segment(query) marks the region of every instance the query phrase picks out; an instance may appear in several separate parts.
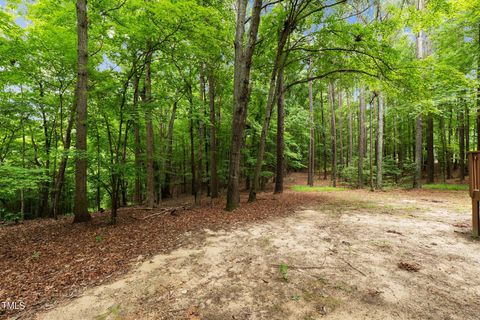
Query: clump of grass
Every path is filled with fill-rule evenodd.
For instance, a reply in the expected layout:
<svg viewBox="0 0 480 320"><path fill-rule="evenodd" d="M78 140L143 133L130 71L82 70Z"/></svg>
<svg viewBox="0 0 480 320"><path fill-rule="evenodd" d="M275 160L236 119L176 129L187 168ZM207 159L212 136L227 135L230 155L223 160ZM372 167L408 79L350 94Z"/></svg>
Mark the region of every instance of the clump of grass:
<svg viewBox="0 0 480 320"><path fill-rule="evenodd" d="M95 317L95 320L117 319L122 319L121 314L121 309L119 305L115 305L111 307L106 311L106 312Z"/></svg>
<svg viewBox="0 0 480 320"><path fill-rule="evenodd" d="M286 282L288 282L289 277L288 276L288 265L284 263L281 263L279 266L279 272L282 279Z"/></svg>
<svg viewBox="0 0 480 320"><path fill-rule="evenodd" d="M301 185L295 185L290 188L294 191L301 192L316 192L329 191L327 192L334 191L344 191L348 189L340 187L320 186L313 187Z"/></svg>
<svg viewBox="0 0 480 320"><path fill-rule="evenodd" d="M291 300L295 301L299 301L301 299L300 295L296 294L295 294L291 296Z"/></svg>
<svg viewBox="0 0 480 320"><path fill-rule="evenodd" d="M469 189L468 185L460 184L451 184L439 183L437 184L426 184L422 186L425 189L447 190L461 191L465 191Z"/></svg>

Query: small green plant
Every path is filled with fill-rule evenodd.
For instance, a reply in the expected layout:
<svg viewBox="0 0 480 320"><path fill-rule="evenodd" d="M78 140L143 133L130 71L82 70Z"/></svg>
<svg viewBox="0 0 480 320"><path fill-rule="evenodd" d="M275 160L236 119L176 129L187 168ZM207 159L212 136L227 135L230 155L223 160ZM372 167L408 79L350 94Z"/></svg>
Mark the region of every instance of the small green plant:
<svg viewBox="0 0 480 320"><path fill-rule="evenodd" d="M96 235L95 237L95 241L98 243L102 242L103 241L103 237L100 235Z"/></svg>
<svg viewBox="0 0 480 320"><path fill-rule="evenodd" d="M284 263L281 263L279 267L279 272L281 276L284 281L288 281L288 265Z"/></svg>
<svg viewBox="0 0 480 320"><path fill-rule="evenodd" d="M22 221L22 214L20 213L6 213L3 218L6 224L18 223L18 222Z"/></svg>
<svg viewBox="0 0 480 320"><path fill-rule="evenodd" d="M301 297L299 296L301 295L295 294L293 296L292 294L291 300L295 301L299 301Z"/></svg>
<svg viewBox="0 0 480 320"><path fill-rule="evenodd" d="M38 251L34 251L32 254L32 258L34 259L38 259L40 257L41 253Z"/></svg>
<svg viewBox="0 0 480 320"><path fill-rule="evenodd" d="M121 309L120 305L115 305L109 308L108 308L106 312L95 317L95 320L117 319L122 319L121 316Z"/></svg>

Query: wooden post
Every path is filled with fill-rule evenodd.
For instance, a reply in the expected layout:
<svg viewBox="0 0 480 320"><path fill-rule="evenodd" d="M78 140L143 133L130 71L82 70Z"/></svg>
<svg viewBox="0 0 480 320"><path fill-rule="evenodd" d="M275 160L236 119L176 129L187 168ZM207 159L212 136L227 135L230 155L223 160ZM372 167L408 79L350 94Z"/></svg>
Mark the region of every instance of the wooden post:
<svg viewBox="0 0 480 320"><path fill-rule="evenodd" d="M469 181L469 192L472 199L472 232L474 237L479 237L480 227L479 205L480 201L480 152L477 151L468 153Z"/></svg>
<svg viewBox="0 0 480 320"><path fill-rule="evenodd" d="M474 237L479 237L480 224L479 213L479 200L477 199L473 199L472 197L472 232Z"/></svg>

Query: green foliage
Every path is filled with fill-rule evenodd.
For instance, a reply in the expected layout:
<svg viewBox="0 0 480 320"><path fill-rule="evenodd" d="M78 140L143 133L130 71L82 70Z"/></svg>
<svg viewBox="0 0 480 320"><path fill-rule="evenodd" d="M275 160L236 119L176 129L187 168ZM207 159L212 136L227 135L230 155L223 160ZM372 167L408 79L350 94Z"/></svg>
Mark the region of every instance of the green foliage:
<svg viewBox="0 0 480 320"><path fill-rule="evenodd" d="M23 189L24 190L34 189L38 187L38 184L44 181L47 181L48 177L45 176L44 170L40 169L30 169L12 166L4 165L0 165L0 198L5 200L15 196L18 191Z"/></svg>
<svg viewBox="0 0 480 320"><path fill-rule="evenodd" d="M388 184L395 185L402 185L410 183L412 181L415 170L415 163L413 160L405 159L402 163L398 163L391 157L386 157L384 160L383 171L385 183L387 186Z"/></svg>
<svg viewBox="0 0 480 320"><path fill-rule="evenodd" d="M358 185L358 168L353 166L345 166L340 173L341 177L342 177L342 181L352 187L357 187ZM368 172L364 169L363 173L365 182L368 178Z"/></svg>
<svg viewBox="0 0 480 320"><path fill-rule="evenodd" d="M289 278L288 271L289 268L287 264L283 263L282 262L279 266L279 272L282 279L286 282L287 282Z"/></svg>
<svg viewBox="0 0 480 320"><path fill-rule="evenodd" d="M217 170L221 187L227 185L234 100L234 43L236 12L232 1L163 0L159 1L92 1L88 6L89 36L88 149L84 153L65 145L76 83L77 39L75 1L40 0L27 2L15 0L0 9L0 176L0 205L4 219L7 212L18 212L23 202L27 218L39 211L42 195L48 194L50 204L61 161L68 158L60 210L65 213L72 211L74 175L74 158L88 159L88 196L91 207L110 205L114 190L125 193L127 201L131 201L136 179L145 190L146 114L153 116L155 189L170 175L172 188L188 192L192 177L191 150L197 169L201 165L203 187L209 182L210 128L209 92L211 84L202 85L210 76L213 80L217 143ZM414 169L412 146L415 120L419 114L435 116L435 140L436 156L440 162L459 158L459 128L468 123L471 142L478 81L475 77L480 54L478 47L478 27L480 4L478 0L428 1L426 10L419 12L411 2L400 6L394 1L371 2L371 10L359 12L365 2L358 2L358 7L341 1L325 10L325 1L300 1L301 14L292 13L296 6L291 2L273 1L262 14L258 41L254 53L240 180L251 175L256 162L257 147L263 124L273 64L277 53L278 37L289 17L298 17L284 49L288 54L285 67L285 163L288 170L304 169L308 161L310 131L308 77L312 76L315 135L315 162L324 161L331 170L331 110L326 93L327 83L332 82L335 88L337 131L337 157L347 153L348 119L352 119L353 159L348 159L349 166L338 164L338 180L352 186L357 186L358 90L364 86L369 100L375 91L386 96L383 174L386 185L411 185ZM276 110L271 117L261 176L263 183L274 176L276 162ZM425 30L432 53L420 61L415 56L415 34L421 30ZM145 101L145 65L148 50L151 55L152 100ZM368 116L373 115L373 135L377 132L375 102L367 105L367 130L371 129ZM172 149L169 155L168 124L173 119ZM364 161L364 180L368 185L370 169L368 157ZM331 191L327 188L309 188L294 185L296 191ZM461 123L458 114L465 111L470 122ZM344 96L342 108L338 106L338 95ZM437 127L439 120L444 121L444 130ZM343 135L343 149L340 150L340 131ZM17 21L27 21L27 26L19 26ZM75 124L70 138L75 141ZM367 155L374 148L368 142ZM172 118L173 105L178 109Z"/></svg>
<svg viewBox="0 0 480 320"><path fill-rule="evenodd" d="M39 251L34 251L32 254L32 259L39 259L41 255L41 252Z"/></svg>
<svg viewBox="0 0 480 320"><path fill-rule="evenodd" d="M469 188L468 185L455 184L437 183L435 184L426 184L422 185L422 188L426 189L443 190L465 191L468 191Z"/></svg>
<svg viewBox="0 0 480 320"><path fill-rule="evenodd" d="M301 296L297 294L295 294L291 296L291 300L294 301L299 301L301 298Z"/></svg>
<svg viewBox="0 0 480 320"><path fill-rule="evenodd" d="M7 224L17 223L23 220L23 217L21 213L6 213L3 217L4 222Z"/></svg>
<svg viewBox="0 0 480 320"><path fill-rule="evenodd" d="M412 184L411 182L415 171L415 164L412 160L406 159L400 164L391 157L385 157L383 160L383 186L406 186L410 188ZM342 182L354 187L358 186L358 166L349 166L343 168L341 171ZM370 174L370 167L368 161L364 161L363 175L364 183L368 186ZM376 183L376 168L375 165L373 175L374 179L374 183Z"/></svg>

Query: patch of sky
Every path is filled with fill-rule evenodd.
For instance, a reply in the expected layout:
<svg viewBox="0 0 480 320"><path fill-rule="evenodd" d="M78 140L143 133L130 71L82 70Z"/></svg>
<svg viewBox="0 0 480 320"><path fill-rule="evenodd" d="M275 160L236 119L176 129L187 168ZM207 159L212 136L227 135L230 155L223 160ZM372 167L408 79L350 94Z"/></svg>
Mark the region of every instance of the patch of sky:
<svg viewBox="0 0 480 320"><path fill-rule="evenodd" d="M23 28L24 28L33 22L31 22L31 21L22 16L17 16L14 21L17 25ZM26 8L25 4L21 3L18 7L17 13L26 12L27 6ZM8 4L8 1L6 0L0 0L0 6L1 8L6 9Z"/></svg>
<svg viewBox="0 0 480 320"><path fill-rule="evenodd" d="M97 70L100 71L107 71L105 70L120 72L122 71L120 67L114 62L105 54L102 55L103 60L101 64L97 66Z"/></svg>

